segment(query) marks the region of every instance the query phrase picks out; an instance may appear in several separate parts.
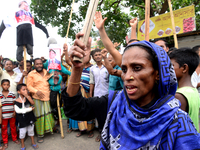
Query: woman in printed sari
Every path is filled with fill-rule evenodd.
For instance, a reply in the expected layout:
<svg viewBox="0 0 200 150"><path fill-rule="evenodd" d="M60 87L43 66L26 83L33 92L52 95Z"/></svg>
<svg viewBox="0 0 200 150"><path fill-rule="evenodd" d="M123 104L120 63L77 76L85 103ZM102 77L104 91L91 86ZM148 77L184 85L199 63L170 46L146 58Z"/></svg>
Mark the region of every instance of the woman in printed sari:
<svg viewBox="0 0 200 150"><path fill-rule="evenodd" d="M101 136L101 140L100 149L103 150L113 149L118 150L127 150L134 149L138 150L155 149L164 149L168 150L173 149L177 150L184 149L200 149L200 136L194 126L188 114L180 109L180 101L174 98L177 86L177 82L173 67L167 54L163 49L155 44L145 41L131 43L125 48L122 60L122 77L124 84L124 89L117 93L110 90L109 94L101 97L86 98L82 97L79 84L84 63L79 63L72 61L73 65L72 72L68 87L62 92L65 108L65 114L70 118L82 120L89 120L95 117L102 121L106 119ZM75 56L80 58L85 56L85 46L78 38L84 34L78 33L74 45L71 49L71 59Z"/></svg>

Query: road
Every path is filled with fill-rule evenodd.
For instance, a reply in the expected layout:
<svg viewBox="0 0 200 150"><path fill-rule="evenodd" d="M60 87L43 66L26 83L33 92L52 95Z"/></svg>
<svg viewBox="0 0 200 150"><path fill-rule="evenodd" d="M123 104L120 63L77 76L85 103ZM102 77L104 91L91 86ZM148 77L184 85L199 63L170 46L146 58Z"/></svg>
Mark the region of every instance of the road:
<svg viewBox="0 0 200 150"><path fill-rule="evenodd" d="M96 131L94 131L94 136L93 138L89 138L88 139L87 134L82 135L82 136L77 138L76 135L78 132L79 131L74 131L69 134L70 133L66 133L67 129L67 124L66 120L63 120L63 125L65 138L63 140L60 135L61 134L55 134L57 133L51 134L49 133L45 134L44 141L43 143L36 143L39 145L39 149L42 150L98 150L99 148L99 142L95 142L95 138L98 134L98 132ZM18 145L11 141L13 140L9 136L8 147L6 150L20 150L21 146L22 145ZM31 142L30 137L28 137L25 142L26 150L33 150L33 148L31 146ZM37 137L35 137L35 142L37 141Z"/></svg>

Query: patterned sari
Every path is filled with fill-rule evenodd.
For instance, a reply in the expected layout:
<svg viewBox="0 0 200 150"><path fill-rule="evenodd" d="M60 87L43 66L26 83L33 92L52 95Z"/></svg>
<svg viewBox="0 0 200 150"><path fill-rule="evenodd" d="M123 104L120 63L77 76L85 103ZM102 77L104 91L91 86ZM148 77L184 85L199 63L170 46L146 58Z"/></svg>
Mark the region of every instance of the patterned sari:
<svg viewBox="0 0 200 150"><path fill-rule="evenodd" d="M94 129L94 120L89 120L91 121L78 121L78 126L80 131L87 131L85 130L90 131ZM89 93L86 93L85 90L81 84L80 87L81 85L81 90L82 96L88 98L89 97Z"/></svg>
<svg viewBox="0 0 200 150"><path fill-rule="evenodd" d="M35 123L36 132L38 137L44 137L44 133L48 133L49 132L53 133L53 129L55 125L55 123L52 112L51 111L50 102L48 101L43 101L35 99L33 99L35 103L35 107L36 106L34 110L33 111L37 120Z"/></svg>

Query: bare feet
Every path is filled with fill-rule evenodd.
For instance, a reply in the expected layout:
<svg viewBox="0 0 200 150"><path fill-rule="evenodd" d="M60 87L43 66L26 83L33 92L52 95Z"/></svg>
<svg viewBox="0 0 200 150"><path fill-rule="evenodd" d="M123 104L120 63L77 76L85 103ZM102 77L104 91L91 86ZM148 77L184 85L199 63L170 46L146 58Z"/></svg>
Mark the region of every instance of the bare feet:
<svg viewBox="0 0 200 150"><path fill-rule="evenodd" d="M16 143L15 144L19 145L20 143L21 142L17 140L12 142Z"/></svg>
<svg viewBox="0 0 200 150"><path fill-rule="evenodd" d="M8 147L8 144L6 142L3 147L5 149L9 148Z"/></svg>

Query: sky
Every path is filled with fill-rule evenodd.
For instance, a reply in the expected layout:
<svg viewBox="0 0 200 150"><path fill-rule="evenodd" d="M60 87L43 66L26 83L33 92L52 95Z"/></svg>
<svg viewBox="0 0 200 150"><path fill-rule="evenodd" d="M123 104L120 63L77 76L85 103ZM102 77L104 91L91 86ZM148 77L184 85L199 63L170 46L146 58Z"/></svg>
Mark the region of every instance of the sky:
<svg viewBox="0 0 200 150"><path fill-rule="evenodd" d="M17 50L16 41L16 26L14 26L5 29L0 39L0 55L1 55L5 58L7 57L13 59L11 60L16 60L16 48ZM48 41L45 34L42 30L33 26L32 28L33 32L33 42L34 40L33 54L34 58L40 57L44 56L42 57L48 58L48 50L47 43ZM19 0L0 0L0 25L1 23L3 18L4 18L8 15L13 16L14 18L14 14L18 9L18 4ZM57 33L58 28L56 27L47 26L47 29L49 33L50 37L52 37L56 38L57 41L61 48L62 50L63 43L64 43L66 39L61 37ZM27 57L28 60L30 58L28 54ZM29 0L29 4L31 1L32 0ZM69 39L68 39L69 41L71 40ZM9 12L7 11L10 10Z"/></svg>
<svg viewBox="0 0 200 150"><path fill-rule="evenodd" d="M0 39L0 55L1 55L5 58L9 58L13 60L16 60L16 52L17 48L16 43L16 26L14 26L5 29ZM34 41L33 54L34 58L41 57L49 58L48 57L48 50L47 43L48 41L45 34L44 34L42 30L33 26L32 28L33 32L33 43ZM18 5L20 0L0 0L0 23L1 25L2 20L8 16L13 16L13 19L16 11L18 11ZM58 28L59 27L53 27L50 25L46 26L46 27L49 33L50 37L55 37L60 47L62 51L63 44L65 43L66 38L62 38L61 36L57 34ZM70 48L70 44L69 43L73 43L71 39L68 39L68 47ZM75 5L73 12L78 12L78 6L76 7ZM27 59L31 58L30 57L27 53ZM32 0L27 0L30 5L31 1ZM76 5L80 5L79 2L78 4L74 4ZM128 11L129 13L129 9L124 11ZM97 30L96 27L95 30Z"/></svg>

